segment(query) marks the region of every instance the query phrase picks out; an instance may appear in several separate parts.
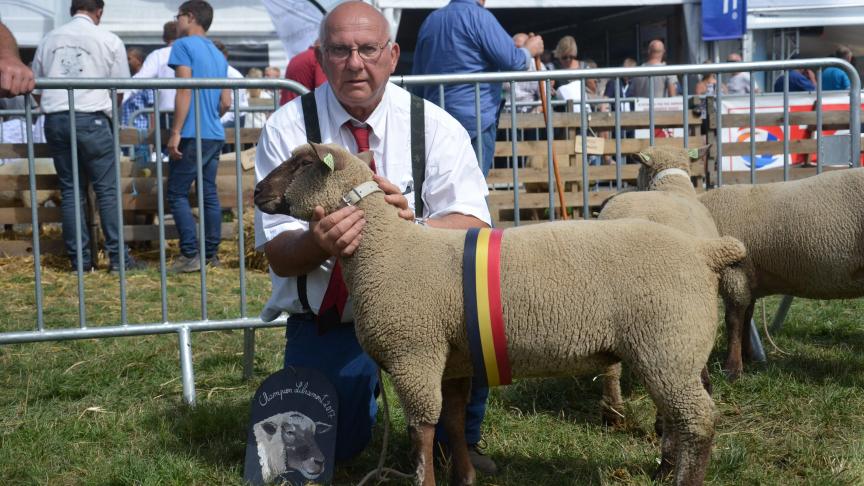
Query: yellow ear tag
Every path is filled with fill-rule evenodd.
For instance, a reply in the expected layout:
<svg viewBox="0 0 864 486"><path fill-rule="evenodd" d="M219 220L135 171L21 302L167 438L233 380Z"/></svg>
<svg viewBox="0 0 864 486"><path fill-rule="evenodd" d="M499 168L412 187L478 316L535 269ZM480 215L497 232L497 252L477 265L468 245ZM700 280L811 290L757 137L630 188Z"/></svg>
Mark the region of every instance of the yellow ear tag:
<svg viewBox="0 0 864 486"><path fill-rule="evenodd" d="M697 160L699 157L699 150L697 149L692 149L688 150L688 156L693 160Z"/></svg>
<svg viewBox="0 0 864 486"><path fill-rule="evenodd" d="M336 170L335 169L334 158L332 154L329 153L324 156L322 162L332 171Z"/></svg>

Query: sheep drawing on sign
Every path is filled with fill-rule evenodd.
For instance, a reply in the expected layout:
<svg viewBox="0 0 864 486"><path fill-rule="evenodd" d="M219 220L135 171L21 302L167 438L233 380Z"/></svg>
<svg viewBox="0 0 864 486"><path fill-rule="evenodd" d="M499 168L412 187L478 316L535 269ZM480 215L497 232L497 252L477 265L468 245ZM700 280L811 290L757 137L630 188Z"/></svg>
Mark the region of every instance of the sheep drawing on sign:
<svg viewBox="0 0 864 486"><path fill-rule="evenodd" d="M253 428L255 436L263 480L268 483L291 471L297 471L306 479L317 479L325 469L325 458L316 441L316 435L328 432L332 426L328 424L314 421L302 413L292 411L285 413L277 414L255 424Z"/></svg>
<svg viewBox="0 0 864 486"><path fill-rule="evenodd" d="M356 334L362 347L389 375L403 405L414 450L415 482L427 486L435 485L432 453L434 428L440 418L451 440L452 484L474 484L475 474L464 438L464 412L473 376L478 376L474 339L477 329L468 330L469 312L469 262L473 261L478 289L475 308L496 313L493 320L484 315L480 337L489 384L506 383L512 378L589 373L624 360L645 385L664 420L660 477L674 470L675 485L703 484L714 432L713 402L699 378L715 340L717 316L716 298L720 273L746 256L744 246L733 238L698 238L669 227L644 220L572 221L524 226L489 235L490 230L470 231L432 228L403 220L372 179L369 153L354 156L337 145L310 144L298 147L291 157L256 184L255 204L262 212L286 214L309 221L317 205L331 213L343 204L354 204L365 213L362 239L352 255L339 258L354 308Z"/></svg>

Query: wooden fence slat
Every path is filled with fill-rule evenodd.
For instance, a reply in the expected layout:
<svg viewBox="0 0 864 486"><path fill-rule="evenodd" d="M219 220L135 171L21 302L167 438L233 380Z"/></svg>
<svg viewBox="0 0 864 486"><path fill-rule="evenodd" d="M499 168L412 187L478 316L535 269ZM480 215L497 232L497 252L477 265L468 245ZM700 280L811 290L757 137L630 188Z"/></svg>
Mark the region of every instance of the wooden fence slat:
<svg viewBox="0 0 864 486"><path fill-rule="evenodd" d="M650 124L648 112L621 112L621 128L628 130L639 128L648 128ZM683 111L671 111L669 112L655 112L654 123L656 128L675 127L681 127L683 123ZM598 112L588 114L590 128L599 129L609 129L615 127L615 114L610 112ZM555 112L552 117L553 127L558 128L566 127L577 128L581 126L581 113L563 113ZM517 114L517 128L546 128L546 123L542 114L536 113ZM690 110L688 122L691 127L701 126L701 116L697 115ZM510 116L502 116L499 121L498 130L511 129Z"/></svg>
<svg viewBox="0 0 864 486"><path fill-rule="evenodd" d="M547 142L543 141L523 141L517 142L517 156L547 156L548 147ZM634 154L650 147L650 139L621 139L621 155ZM553 151L555 155L562 157L581 153L581 147L577 148L573 140L554 140L553 145ZM498 141L495 146L495 157L512 157L512 143L508 141ZM655 138L655 146L683 146L683 138ZM616 155L616 148L614 139L604 139L603 155ZM688 142L688 147L699 147L707 144L705 137L701 136L690 136Z"/></svg>
<svg viewBox="0 0 864 486"><path fill-rule="evenodd" d="M758 170L756 172L757 184L770 183L783 181L783 167ZM723 171L723 184L750 184L750 171ZM789 180L797 180L811 177L816 175L816 166L797 166L790 166L789 174L790 176ZM823 171L844 170L848 169L848 166L827 166L823 166Z"/></svg>
<svg viewBox="0 0 864 486"><path fill-rule="evenodd" d="M849 124L849 111L823 111L823 112L823 125L825 129L834 128L848 128ZM784 120L784 112L773 112L771 113L757 113L755 117L755 123L757 127L774 126L783 126ZM750 126L750 119L749 114L723 114L722 121L724 127L737 128L745 128ZM817 112L789 112L790 126L803 125L811 125L815 127L816 123ZM716 117L710 118L710 128L716 130Z"/></svg>

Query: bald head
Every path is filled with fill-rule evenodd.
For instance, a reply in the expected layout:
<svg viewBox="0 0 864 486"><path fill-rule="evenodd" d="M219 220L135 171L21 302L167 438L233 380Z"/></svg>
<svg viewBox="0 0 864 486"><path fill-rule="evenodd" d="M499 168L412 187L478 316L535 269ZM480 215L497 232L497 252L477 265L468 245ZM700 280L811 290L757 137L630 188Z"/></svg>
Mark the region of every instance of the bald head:
<svg viewBox="0 0 864 486"><path fill-rule="evenodd" d="M379 30L382 39L388 39L390 35L389 24L384 16L374 7L362 1L349 1L340 4L325 15L320 25L319 32L319 39L327 39L330 34L347 28L367 30Z"/></svg>
<svg viewBox="0 0 864 486"><path fill-rule="evenodd" d="M727 57L727 62L742 62L742 58L740 54L736 53L730 53Z"/></svg>
<svg viewBox="0 0 864 486"><path fill-rule="evenodd" d="M664 43L660 40L654 40L649 43L648 50L648 55L652 57L665 54L665 47Z"/></svg>

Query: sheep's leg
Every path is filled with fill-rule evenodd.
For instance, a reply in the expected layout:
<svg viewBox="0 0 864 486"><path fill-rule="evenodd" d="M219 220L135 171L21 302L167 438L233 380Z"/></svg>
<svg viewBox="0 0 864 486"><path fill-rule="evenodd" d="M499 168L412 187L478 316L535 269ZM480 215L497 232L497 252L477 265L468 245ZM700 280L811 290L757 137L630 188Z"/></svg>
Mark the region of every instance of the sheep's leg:
<svg viewBox="0 0 864 486"><path fill-rule="evenodd" d="M668 416L666 423L675 431L676 437L670 438L675 447L675 473L674 484L681 486L690 486L699 485L703 483L709 459L714 433L714 418L713 401L695 375L692 379L678 385L673 381L666 382L673 387L661 399L664 403L662 408Z"/></svg>
<svg viewBox="0 0 864 486"><path fill-rule="evenodd" d="M465 434L466 407L469 400L471 378L460 378L442 381L443 405L441 419L447 433L452 462L451 479L451 485L469 485L474 484L475 476L475 470L470 461Z"/></svg>
<svg viewBox="0 0 864 486"><path fill-rule="evenodd" d="M709 372L707 366L702 368L700 375L700 380L704 388L709 395L709 396L713 396L713 386L710 380ZM658 410L656 415L654 429L657 436L659 437L664 435L664 430L670 430L664 420L663 414Z"/></svg>
<svg viewBox="0 0 864 486"><path fill-rule="evenodd" d="M744 343L741 341L745 338L749 344L749 321L752 316L754 306L754 302L751 301L746 307L727 302L725 306L725 316L727 340L727 358L724 367L724 372L730 381L734 381L739 378L743 372L742 349Z"/></svg>
<svg viewBox="0 0 864 486"><path fill-rule="evenodd" d="M621 390L620 381L622 370L622 364L619 362L608 367L605 371L602 377L603 386L602 415L603 423L608 426L617 427L623 425L623 402Z"/></svg>
<svg viewBox="0 0 864 486"><path fill-rule="evenodd" d="M409 433L412 443L412 454L415 465L415 484L425 486L435 486L435 481L433 459L432 455L433 451L434 431L435 427L433 424L409 425Z"/></svg>
<svg viewBox="0 0 864 486"><path fill-rule="evenodd" d="M439 362L434 361L423 367L419 366L415 356L415 361L409 363L401 362L389 363L387 367L390 371L392 382L405 412L413 447L413 456L416 466L415 482L424 486L435 486L434 466L432 457L435 425L440 417L442 404L441 385L444 366L443 359ZM446 356L443 350L439 356Z"/></svg>
<svg viewBox="0 0 864 486"><path fill-rule="evenodd" d="M753 345L750 331L751 327L751 323L755 309L755 301L747 308L742 325L741 331L742 353L743 361L750 363L753 359Z"/></svg>
<svg viewBox="0 0 864 486"><path fill-rule="evenodd" d="M657 418L655 422L655 431L659 430L658 435L662 434L661 442L661 460L658 468L652 477L653 481L663 481L671 474L675 466L675 453L677 441L677 430L668 423L668 422L658 408ZM663 430L669 431L664 435L662 435Z"/></svg>

